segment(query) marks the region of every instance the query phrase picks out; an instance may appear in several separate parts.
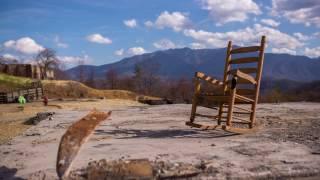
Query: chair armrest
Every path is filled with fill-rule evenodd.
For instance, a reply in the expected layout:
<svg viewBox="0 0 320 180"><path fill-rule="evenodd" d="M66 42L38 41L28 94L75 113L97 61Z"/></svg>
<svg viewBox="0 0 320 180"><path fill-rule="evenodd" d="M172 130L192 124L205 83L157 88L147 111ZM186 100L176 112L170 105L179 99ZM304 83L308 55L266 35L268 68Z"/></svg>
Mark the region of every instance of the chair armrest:
<svg viewBox="0 0 320 180"><path fill-rule="evenodd" d="M257 84L256 80L255 79L255 78L250 75L243 72L239 70L237 70L233 73L232 73L234 77L236 77L240 79L242 79L249 82L253 84Z"/></svg>
<svg viewBox="0 0 320 180"><path fill-rule="evenodd" d="M205 73L200 72L196 72L195 74L195 78L202 80L204 80L204 81L214 85L217 85L222 86L224 83L220 81L219 80L204 74Z"/></svg>

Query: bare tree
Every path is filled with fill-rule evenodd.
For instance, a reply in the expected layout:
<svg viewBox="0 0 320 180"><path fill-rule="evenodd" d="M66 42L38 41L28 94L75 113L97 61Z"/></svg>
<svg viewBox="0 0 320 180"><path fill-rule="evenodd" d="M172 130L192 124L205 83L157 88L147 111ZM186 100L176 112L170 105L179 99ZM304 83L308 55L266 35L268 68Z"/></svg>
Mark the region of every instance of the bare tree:
<svg viewBox="0 0 320 180"><path fill-rule="evenodd" d="M143 70L141 65L137 64L135 64L134 70L134 74L133 78L135 83L135 88L136 86L135 90L140 93L142 93L143 89L142 84L143 78L142 80L143 76Z"/></svg>
<svg viewBox="0 0 320 180"><path fill-rule="evenodd" d="M160 64L151 62L152 63L147 64L145 68L145 74L144 78L145 86L147 93L148 94L152 94L156 90L155 85L159 83L159 79L160 79L157 74L160 68Z"/></svg>
<svg viewBox="0 0 320 180"><path fill-rule="evenodd" d="M116 89L118 86L118 74L116 70L112 68L106 72L106 80L108 85L110 89Z"/></svg>
<svg viewBox="0 0 320 180"><path fill-rule="evenodd" d="M136 86L136 90L140 93L149 94L153 92L155 88L154 88L157 83L158 83L159 79L157 75L160 65L156 63L148 62L149 63L141 64L142 63L138 64L135 65L134 74L134 78Z"/></svg>
<svg viewBox="0 0 320 180"><path fill-rule="evenodd" d="M135 84L134 77L127 75L126 76L122 76L122 77L118 79L117 88L122 89L133 91L135 90Z"/></svg>
<svg viewBox="0 0 320 180"><path fill-rule="evenodd" d="M79 80L80 82L84 82L85 80L84 64L84 60L79 60L78 63L78 70Z"/></svg>
<svg viewBox="0 0 320 180"><path fill-rule="evenodd" d="M55 77L54 78L58 80L66 80L70 79L70 78L67 72L66 72L64 67L60 67L55 69L54 70Z"/></svg>
<svg viewBox="0 0 320 180"><path fill-rule="evenodd" d="M185 102L188 103L190 102L191 98L192 95L190 90L192 89L192 83L185 78L183 77L179 78L179 79L177 83L176 90L181 99Z"/></svg>
<svg viewBox="0 0 320 180"><path fill-rule="evenodd" d="M17 59L5 57L1 55L0 56L0 64L14 64L19 62Z"/></svg>
<svg viewBox="0 0 320 180"><path fill-rule="evenodd" d="M96 86L95 82L95 78L96 78L94 69L91 69L90 73L89 74L88 78L85 83L87 85L93 88L97 87Z"/></svg>
<svg viewBox="0 0 320 180"><path fill-rule="evenodd" d="M57 69L59 68L59 64L60 62L56 56L56 52L52 49L47 48L41 51L37 54L36 59L37 64L41 67L40 69L41 75L43 79L47 79L47 73L48 69Z"/></svg>

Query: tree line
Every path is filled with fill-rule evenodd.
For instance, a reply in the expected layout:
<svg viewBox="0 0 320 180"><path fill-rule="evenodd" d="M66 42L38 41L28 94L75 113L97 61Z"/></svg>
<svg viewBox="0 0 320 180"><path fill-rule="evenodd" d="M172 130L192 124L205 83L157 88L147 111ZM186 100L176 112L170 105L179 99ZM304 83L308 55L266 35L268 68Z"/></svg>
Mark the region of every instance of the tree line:
<svg viewBox="0 0 320 180"><path fill-rule="evenodd" d="M184 78L172 79L164 78L158 75L160 65L155 63L138 63L134 65L133 74L127 75L119 75L122 74L112 67L105 72L103 79L98 79L96 78L94 70L90 70L89 72L85 72L84 66L78 66L78 73L79 81L91 87L99 89L124 90L132 91L138 94L146 95L151 96L160 97L172 100L176 102L184 102L188 103L191 102L192 92L193 87L192 82L189 78Z"/></svg>

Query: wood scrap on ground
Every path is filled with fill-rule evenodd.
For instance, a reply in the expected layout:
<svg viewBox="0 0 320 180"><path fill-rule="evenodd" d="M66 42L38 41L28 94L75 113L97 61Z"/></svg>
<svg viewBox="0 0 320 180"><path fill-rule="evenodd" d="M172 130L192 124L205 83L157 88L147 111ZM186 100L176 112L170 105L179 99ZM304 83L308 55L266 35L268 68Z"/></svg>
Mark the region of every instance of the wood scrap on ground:
<svg viewBox="0 0 320 180"><path fill-rule="evenodd" d="M107 113L103 112L99 112L94 110L88 114L84 117L70 126L62 137L60 143L58 151L56 166L56 170L59 178L67 177L73 161L77 155L82 145L88 140L90 135L92 134L94 130L102 121L106 119L111 115L111 110Z"/></svg>

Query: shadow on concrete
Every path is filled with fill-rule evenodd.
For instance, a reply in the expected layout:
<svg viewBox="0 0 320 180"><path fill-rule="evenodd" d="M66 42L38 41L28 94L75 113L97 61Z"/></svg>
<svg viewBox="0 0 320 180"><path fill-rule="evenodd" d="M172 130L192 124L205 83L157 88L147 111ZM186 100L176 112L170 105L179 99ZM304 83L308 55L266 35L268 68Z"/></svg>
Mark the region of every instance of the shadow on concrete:
<svg viewBox="0 0 320 180"><path fill-rule="evenodd" d="M151 130L129 129L116 129L114 130L97 130L95 131L95 135L110 135L114 136L115 139L122 139L143 138L219 138L231 136L240 135L239 134L227 132L222 130L205 130L207 131L196 129L197 130L189 129L169 129Z"/></svg>
<svg viewBox="0 0 320 180"><path fill-rule="evenodd" d="M15 168L9 168L5 166L1 166L0 169L0 180L24 180L24 179L17 177L15 177L16 172L17 174L17 169Z"/></svg>

